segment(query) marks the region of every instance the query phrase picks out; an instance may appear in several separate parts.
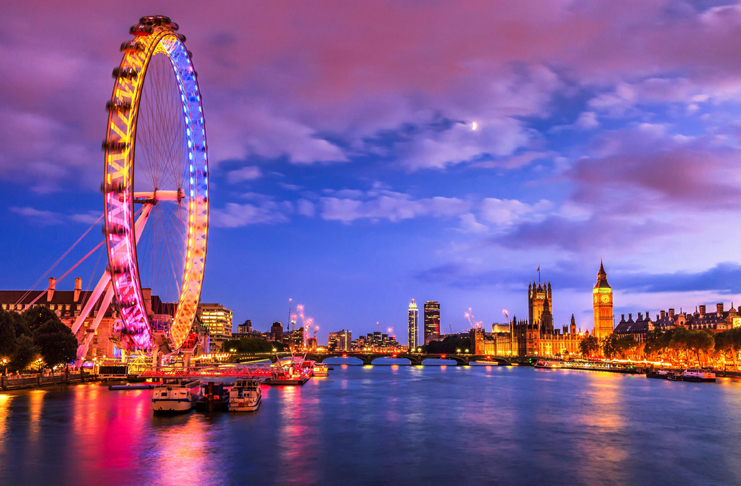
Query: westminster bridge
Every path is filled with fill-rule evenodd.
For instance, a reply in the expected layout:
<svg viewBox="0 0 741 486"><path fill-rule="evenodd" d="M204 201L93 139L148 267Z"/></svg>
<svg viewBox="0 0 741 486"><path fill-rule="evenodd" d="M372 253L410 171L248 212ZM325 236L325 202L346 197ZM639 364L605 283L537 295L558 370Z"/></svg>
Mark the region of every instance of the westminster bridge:
<svg viewBox="0 0 741 486"><path fill-rule="evenodd" d="M372 365L374 361L381 358L402 359L408 360L411 366L426 365L443 366L454 363L424 363L428 360L451 360L457 365L466 366L473 362L484 364L490 363L502 366L510 366L514 364L528 364L528 359L521 363L522 358L484 355L453 354L409 353L348 352L328 352L326 353L307 353L305 359L318 362L322 362L330 358L355 358L361 361L363 365ZM246 354L236 353L230 356L229 361L238 363L270 358L274 363L280 358L292 356L287 352L277 352L269 355L265 353Z"/></svg>

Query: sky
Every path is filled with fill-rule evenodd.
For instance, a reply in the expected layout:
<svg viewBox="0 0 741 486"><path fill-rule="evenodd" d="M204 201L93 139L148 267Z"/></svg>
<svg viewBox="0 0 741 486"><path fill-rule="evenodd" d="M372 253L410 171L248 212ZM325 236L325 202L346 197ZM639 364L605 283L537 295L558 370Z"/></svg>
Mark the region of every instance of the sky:
<svg viewBox="0 0 741 486"><path fill-rule="evenodd" d="M527 284L539 276L552 284L555 325L566 325L574 313L579 329L593 328L591 292L602 257L614 293L615 315L673 308L693 311L699 304L741 304L741 265L739 257L741 58L741 4L725 1L639 0L451 1L283 2L37 2L3 2L0 46L0 289L30 289L101 214L105 107L113 86L111 71L122 59L118 47L141 15L166 14L179 24L193 57L203 98L211 167L211 223L202 302L219 302L234 311L235 325L249 318L259 331L287 318L289 297L315 320L321 343L329 332L349 327L354 335L390 328L404 344L409 299L440 301L443 332L465 330L468 307L484 325L504 321L503 309L519 319L527 318ZM105 256L97 252L57 286L72 289L74 275L83 278L83 288L92 288L103 269ZM58 277L102 239L97 227L49 274Z"/></svg>

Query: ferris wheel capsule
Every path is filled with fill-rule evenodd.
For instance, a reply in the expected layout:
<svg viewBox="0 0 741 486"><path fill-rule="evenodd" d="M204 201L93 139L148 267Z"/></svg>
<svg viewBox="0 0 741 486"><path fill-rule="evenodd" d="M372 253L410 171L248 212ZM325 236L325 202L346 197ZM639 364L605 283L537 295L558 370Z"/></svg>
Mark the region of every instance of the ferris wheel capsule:
<svg viewBox="0 0 741 486"><path fill-rule="evenodd" d="M184 45L185 36L176 32L180 27L165 16L146 16L129 30L135 39L121 43L122 61L113 72L114 82L113 93L107 104L108 120L103 149L105 153L103 191L105 203L105 220L104 229L111 282L120 319L119 341L128 351L150 351L155 348L179 349L187 339L196 315L204 275L208 230L208 163L205 124L200 92L190 54Z"/></svg>

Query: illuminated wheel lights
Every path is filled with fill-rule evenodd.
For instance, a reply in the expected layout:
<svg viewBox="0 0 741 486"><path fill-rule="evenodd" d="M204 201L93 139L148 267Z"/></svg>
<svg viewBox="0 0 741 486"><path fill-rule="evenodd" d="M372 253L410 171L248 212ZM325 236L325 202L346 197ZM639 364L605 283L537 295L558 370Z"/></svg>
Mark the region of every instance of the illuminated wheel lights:
<svg viewBox="0 0 741 486"><path fill-rule="evenodd" d="M152 324L144 302L137 250L137 242L153 205L185 201L188 214L186 221L187 227L182 275L175 315L166 334L171 349L179 349L188 336L197 311L204 273L208 230L208 163L205 124L197 78L191 59L191 53L185 48L183 35L176 33L178 27L165 16L143 17L130 31L135 38L122 44L123 59L113 73L115 80L111 99L107 104L108 114L107 135L103 145L105 153L103 190L105 202L105 237L112 284L122 324L121 341L127 350L149 351L154 348ZM156 187L145 197L135 193L137 181L134 176L136 145L171 144L171 140L157 139L136 140L143 91L149 96L156 96L157 84L145 87L148 71L155 55L168 57L179 93L175 93L182 112L177 115L182 121L182 135L187 141L187 149L183 146L183 167L187 188L178 186L177 191L157 191ZM136 224L137 214L134 204L144 204ZM181 162L168 160L159 163L172 165Z"/></svg>

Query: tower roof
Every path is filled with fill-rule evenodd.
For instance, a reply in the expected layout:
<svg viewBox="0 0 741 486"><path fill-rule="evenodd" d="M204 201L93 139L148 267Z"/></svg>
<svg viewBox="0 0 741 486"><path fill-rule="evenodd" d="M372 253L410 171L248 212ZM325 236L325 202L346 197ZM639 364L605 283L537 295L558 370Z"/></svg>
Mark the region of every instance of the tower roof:
<svg viewBox="0 0 741 486"><path fill-rule="evenodd" d="M598 274L597 282L593 288L611 288L607 280L606 274L601 258L600 264L600 268Z"/></svg>

